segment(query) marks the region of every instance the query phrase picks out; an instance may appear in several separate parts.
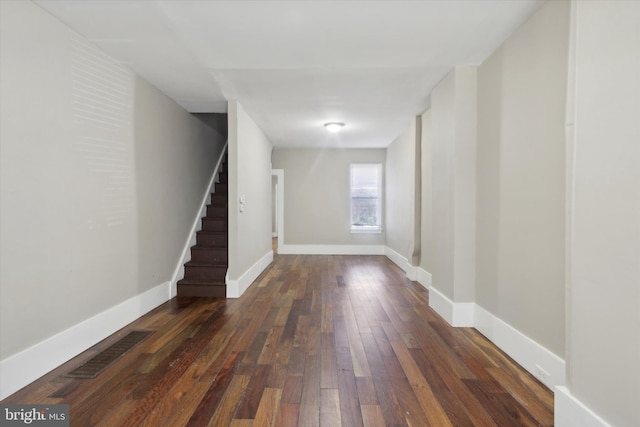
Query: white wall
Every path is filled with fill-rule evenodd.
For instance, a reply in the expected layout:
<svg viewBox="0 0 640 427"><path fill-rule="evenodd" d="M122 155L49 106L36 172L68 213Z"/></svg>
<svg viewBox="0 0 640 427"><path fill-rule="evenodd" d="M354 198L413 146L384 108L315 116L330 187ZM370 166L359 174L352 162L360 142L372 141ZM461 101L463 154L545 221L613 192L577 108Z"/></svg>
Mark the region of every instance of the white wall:
<svg viewBox="0 0 640 427"><path fill-rule="evenodd" d="M237 101L230 101L228 110L229 130L228 142L229 188L229 257L228 280L241 281L239 293L240 295L252 281L249 277L257 276L255 272L264 269L272 257L272 198L271 157L272 145L260 129ZM244 212L240 212L240 196L245 197Z"/></svg>
<svg viewBox="0 0 640 427"><path fill-rule="evenodd" d="M466 67L458 67L450 72L434 89L431 94L430 122L424 129L431 134L422 136L426 142L424 157L431 160L425 169L423 164L423 179L429 180L431 204L423 204L423 209L430 210L428 215L431 219L431 240L422 243L423 247L430 247L432 255L431 265L433 280L433 287L454 302L472 302L474 298L475 254L475 209L476 107L476 72L474 68Z"/></svg>
<svg viewBox="0 0 640 427"><path fill-rule="evenodd" d="M478 68L477 228L476 303L559 356L564 354L564 225L565 183L564 110L566 95L569 13L569 2L556 0L545 4Z"/></svg>
<svg viewBox="0 0 640 427"><path fill-rule="evenodd" d="M208 186L216 164L222 152L226 138L213 129L190 116L178 105L152 86L137 77L136 82L134 112L135 170L138 218L138 254L137 258L139 291L143 291L158 283L158 279L171 278L180 259L194 220L198 217L200 204L209 190Z"/></svg>
<svg viewBox="0 0 640 427"><path fill-rule="evenodd" d="M432 182L433 184L432 141L433 133L431 108L421 115L421 120L422 124L420 141L422 146L421 149L421 207L420 211L421 217L420 237L421 243L421 250L419 267L430 274L433 272L434 259L433 240L433 195Z"/></svg>
<svg viewBox="0 0 640 427"><path fill-rule="evenodd" d="M570 245L567 331L568 389L556 393L556 425L561 427L582 425L632 427L640 424L640 141L640 3L635 1L577 1L573 3L572 50L571 96L568 103L568 128L572 191L569 217L571 226L568 232ZM585 405L592 413L579 405Z"/></svg>
<svg viewBox="0 0 640 427"><path fill-rule="evenodd" d="M386 246L411 263L415 242L415 220L416 186L415 179L416 169L415 165L416 153L416 118L412 118L410 123L403 133L390 144L386 151L385 197L386 215L385 219L386 239Z"/></svg>
<svg viewBox="0 0 640 427"><path fill-rule="evenodd" d="M62 332L125 301L160 287L169 297L169 283L216 161L215 154L222 146L214 144L212 131L162 94L30 2L3 0L0 4L0 151L0 254L0 357L3 363L2 389L9 374L4 368L7 359ZM73 342L81 346L105 337L93 334L86 342ZM106 331L124 326L117 322L100 326ZM31 365L29 371L37 372L40 366ZM40 354L43 358L54 359L52 354Z"/></svg>
<svg viewBox="0 0 640 427"><path fill-rule="evenodd" d="M473 67L456 67L455 72L455 109L454 132L455 138L453 174L454 178L454 193L453 197L454 211L454 236L453 240L454 274L454 302L473 302L475 297L476 217L476 146L477 102L477 69Z"/></svg>
<svg viewBox="0 0 640 427"><path fill-rule="evenodd" d="M431 208L433 239L430 243L423 242L423 246L430 244L433 250L433 270L429 272L433 275L432 283L438 290L452 300L454 292L454 268L453 249L454 229L453 216L454 202L453 198L454 190L454 151L455 147L454 136L454 106L455 72L451 72L435 87L431 94L431 144L430 156L432 160L431 174L432 178L432 203Z"/></svg>
<svg viewBox="0 0 640 427"><path fill-rule="evenodd" d="M329 246L346 245L384 245L384 232L373 234L350 233L350 163L385 163L385 150L381 149L276 149L272 154L273 169L284 169L284 235L285 241L278 244L293 245L325 245ZM385 216L383 208L383 220Z"/></svg>
<svg viewBox="0 0 640 427"><path fill-rule="evenodd" d="M568 2L555 1L546 3L479 67L456 67L431 91L431 108L423 114L422 152L422 256L418 279L430 289L430 305L454 326L474 326L549 387L565 383L564 340L564 123L568 38Z"/></svg>

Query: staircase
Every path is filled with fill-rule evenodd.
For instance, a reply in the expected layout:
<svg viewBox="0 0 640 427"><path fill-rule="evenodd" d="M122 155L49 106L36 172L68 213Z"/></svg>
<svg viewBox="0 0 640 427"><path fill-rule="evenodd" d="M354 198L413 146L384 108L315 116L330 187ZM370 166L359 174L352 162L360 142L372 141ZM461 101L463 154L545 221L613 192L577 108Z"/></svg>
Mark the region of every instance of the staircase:
<svg viewBox="0 0 640 427"><path fill-rule="evenodd" d="M184 264L185 270L184 278L177 282L177 295L189 297L213 297L226 298L226 288L225 279L228 266L228 185L227 162L226 154L218 173L218 181L215 185L215 192L211 194L211 202L206 209L206 216L202 218L202 229L196 232L196 245L191 247L191 260Z"/></svg>

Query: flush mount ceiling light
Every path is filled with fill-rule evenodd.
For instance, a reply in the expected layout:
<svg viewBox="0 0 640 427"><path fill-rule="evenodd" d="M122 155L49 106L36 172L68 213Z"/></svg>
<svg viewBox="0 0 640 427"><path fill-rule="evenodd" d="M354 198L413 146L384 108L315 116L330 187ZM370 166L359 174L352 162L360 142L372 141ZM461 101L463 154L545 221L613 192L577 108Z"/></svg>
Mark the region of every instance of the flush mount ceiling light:
<svg viewBox="0 0 640 427"><path fill-rule="evenodd" d="M329 122L324 124L324 126L328 131L332 133L336 133L340 131L345 125L344 123L338 122Z"/></svg>

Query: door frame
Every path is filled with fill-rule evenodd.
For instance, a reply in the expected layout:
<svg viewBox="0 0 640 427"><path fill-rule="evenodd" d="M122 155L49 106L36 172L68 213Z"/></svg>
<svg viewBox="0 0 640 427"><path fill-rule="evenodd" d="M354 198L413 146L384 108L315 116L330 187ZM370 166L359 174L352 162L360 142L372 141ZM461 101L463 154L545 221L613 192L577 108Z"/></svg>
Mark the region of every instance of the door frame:
<svg viewBox="0 0 640 427"><path fill-rule="evenodd" d="M277 236L278 240L278 253L280 253L282 248L284 245L284 169L271 169L271 176L276 178L276 204L275 208Z"/></svg>

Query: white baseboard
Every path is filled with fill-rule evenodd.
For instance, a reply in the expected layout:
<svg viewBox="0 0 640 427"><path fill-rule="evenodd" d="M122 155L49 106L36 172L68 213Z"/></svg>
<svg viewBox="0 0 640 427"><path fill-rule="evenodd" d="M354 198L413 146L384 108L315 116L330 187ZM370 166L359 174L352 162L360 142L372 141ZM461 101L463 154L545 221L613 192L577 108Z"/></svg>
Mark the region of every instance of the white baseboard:
<svg viewBox="0 0 640 427"><path fill-rule="evenodd" d="M458 327L475 327L474 323L475 303L455 303L431 285L429 288L429 306L447 321L451 326Z"/></svg>
<svg viewBox="0 0 640 427"><path fill-rule="evenodd" d="M429 305L453 327L474 327L533 375L552 390L557 386L564 385L565 381L565 364L564 360L518 330L505 322L475 303L455 303L432 286L429 289Z"/></svg>
<svg viewBox="0 0 640 427"><path fill-rule="evenodd" d="M286 244L279 246L278 253L284 255L288 254L307 255L385 255L385 247L382 245L299 245Z"/></svg>
<svg viewBox="0 0 640 427"><path fill-rule="evenodd" d="M490 340L548 387L552 390L557 386L565 385L565 361L547 349L512 326L508 324L483 308L476 304L474 312L475 312L474 326Z"/></svg>
<svg viewBox="0 0 640 427"><path fill-rule="evenodd" d="M211 203L211 193L214 192L215 188L216 179L226 151L228 142L226 141L212 175L209 181L209 185L204 195L200 205L200 209L195 217L188 235L189 237L183 247L182 254L174 270L171 281L171 297L177 296L177 283L184 275L184 264L191 260L191 247L196 244L196 232L201 230L202 225L201 220L206 214L207 205Z"/></svg>
<svg viewBox="0 0 640 427"><path fill-rule="evenodd" d="M445 320L449 324L453 326L453 302L433 287L429 287L429 307L431 308Z"/></svg>
<svg viewBox="0 0 640 427"><path fill-rule="evenodd" d="M226 283L227 287L226 294L226 298L239 298L249 287L255 280L267 267L267 266L273 262L273 251L270 251L259 260L243 274L241 275L239 279L229 279L227 276Z"/></svg>
<svg viewBox="0 0 640 427"><path fill-rule="evenodd" d="M416 267L417 277L417 282L427 289L431 288L432 282L432 274L422 268L418 267Z"/></svg>
<svg viewBox="0 0 640 427"><path fill-rule="evenodd" d="M171 283L166 282L100 313L27 349L0 361L0 399L3 399L76 356L102 340L170 299Z"/></svg>
<svg viewBox="0 0 640 427"><path fill-rule="evenodd" d="M457 303L453 305L453 327L470 327L475 324L475 313L476 303Z"/></svg>
<svg viewBox="0 0 640 427"><path fill-rule="evenodd" d="M572 395L567 387L561 386L555 387L554 402L554 425L557 427L611 427L611 425L605 421Z"/></svg>
<svg viewBox="0 0 640 427"><path fill-rule="evenodd" d="M385 245L384 250L384 254L393 262L405 272L409 280L416 281L418 277L417 276L417 268L410 263L407 258L406 258L391 248Z"/></svg>

